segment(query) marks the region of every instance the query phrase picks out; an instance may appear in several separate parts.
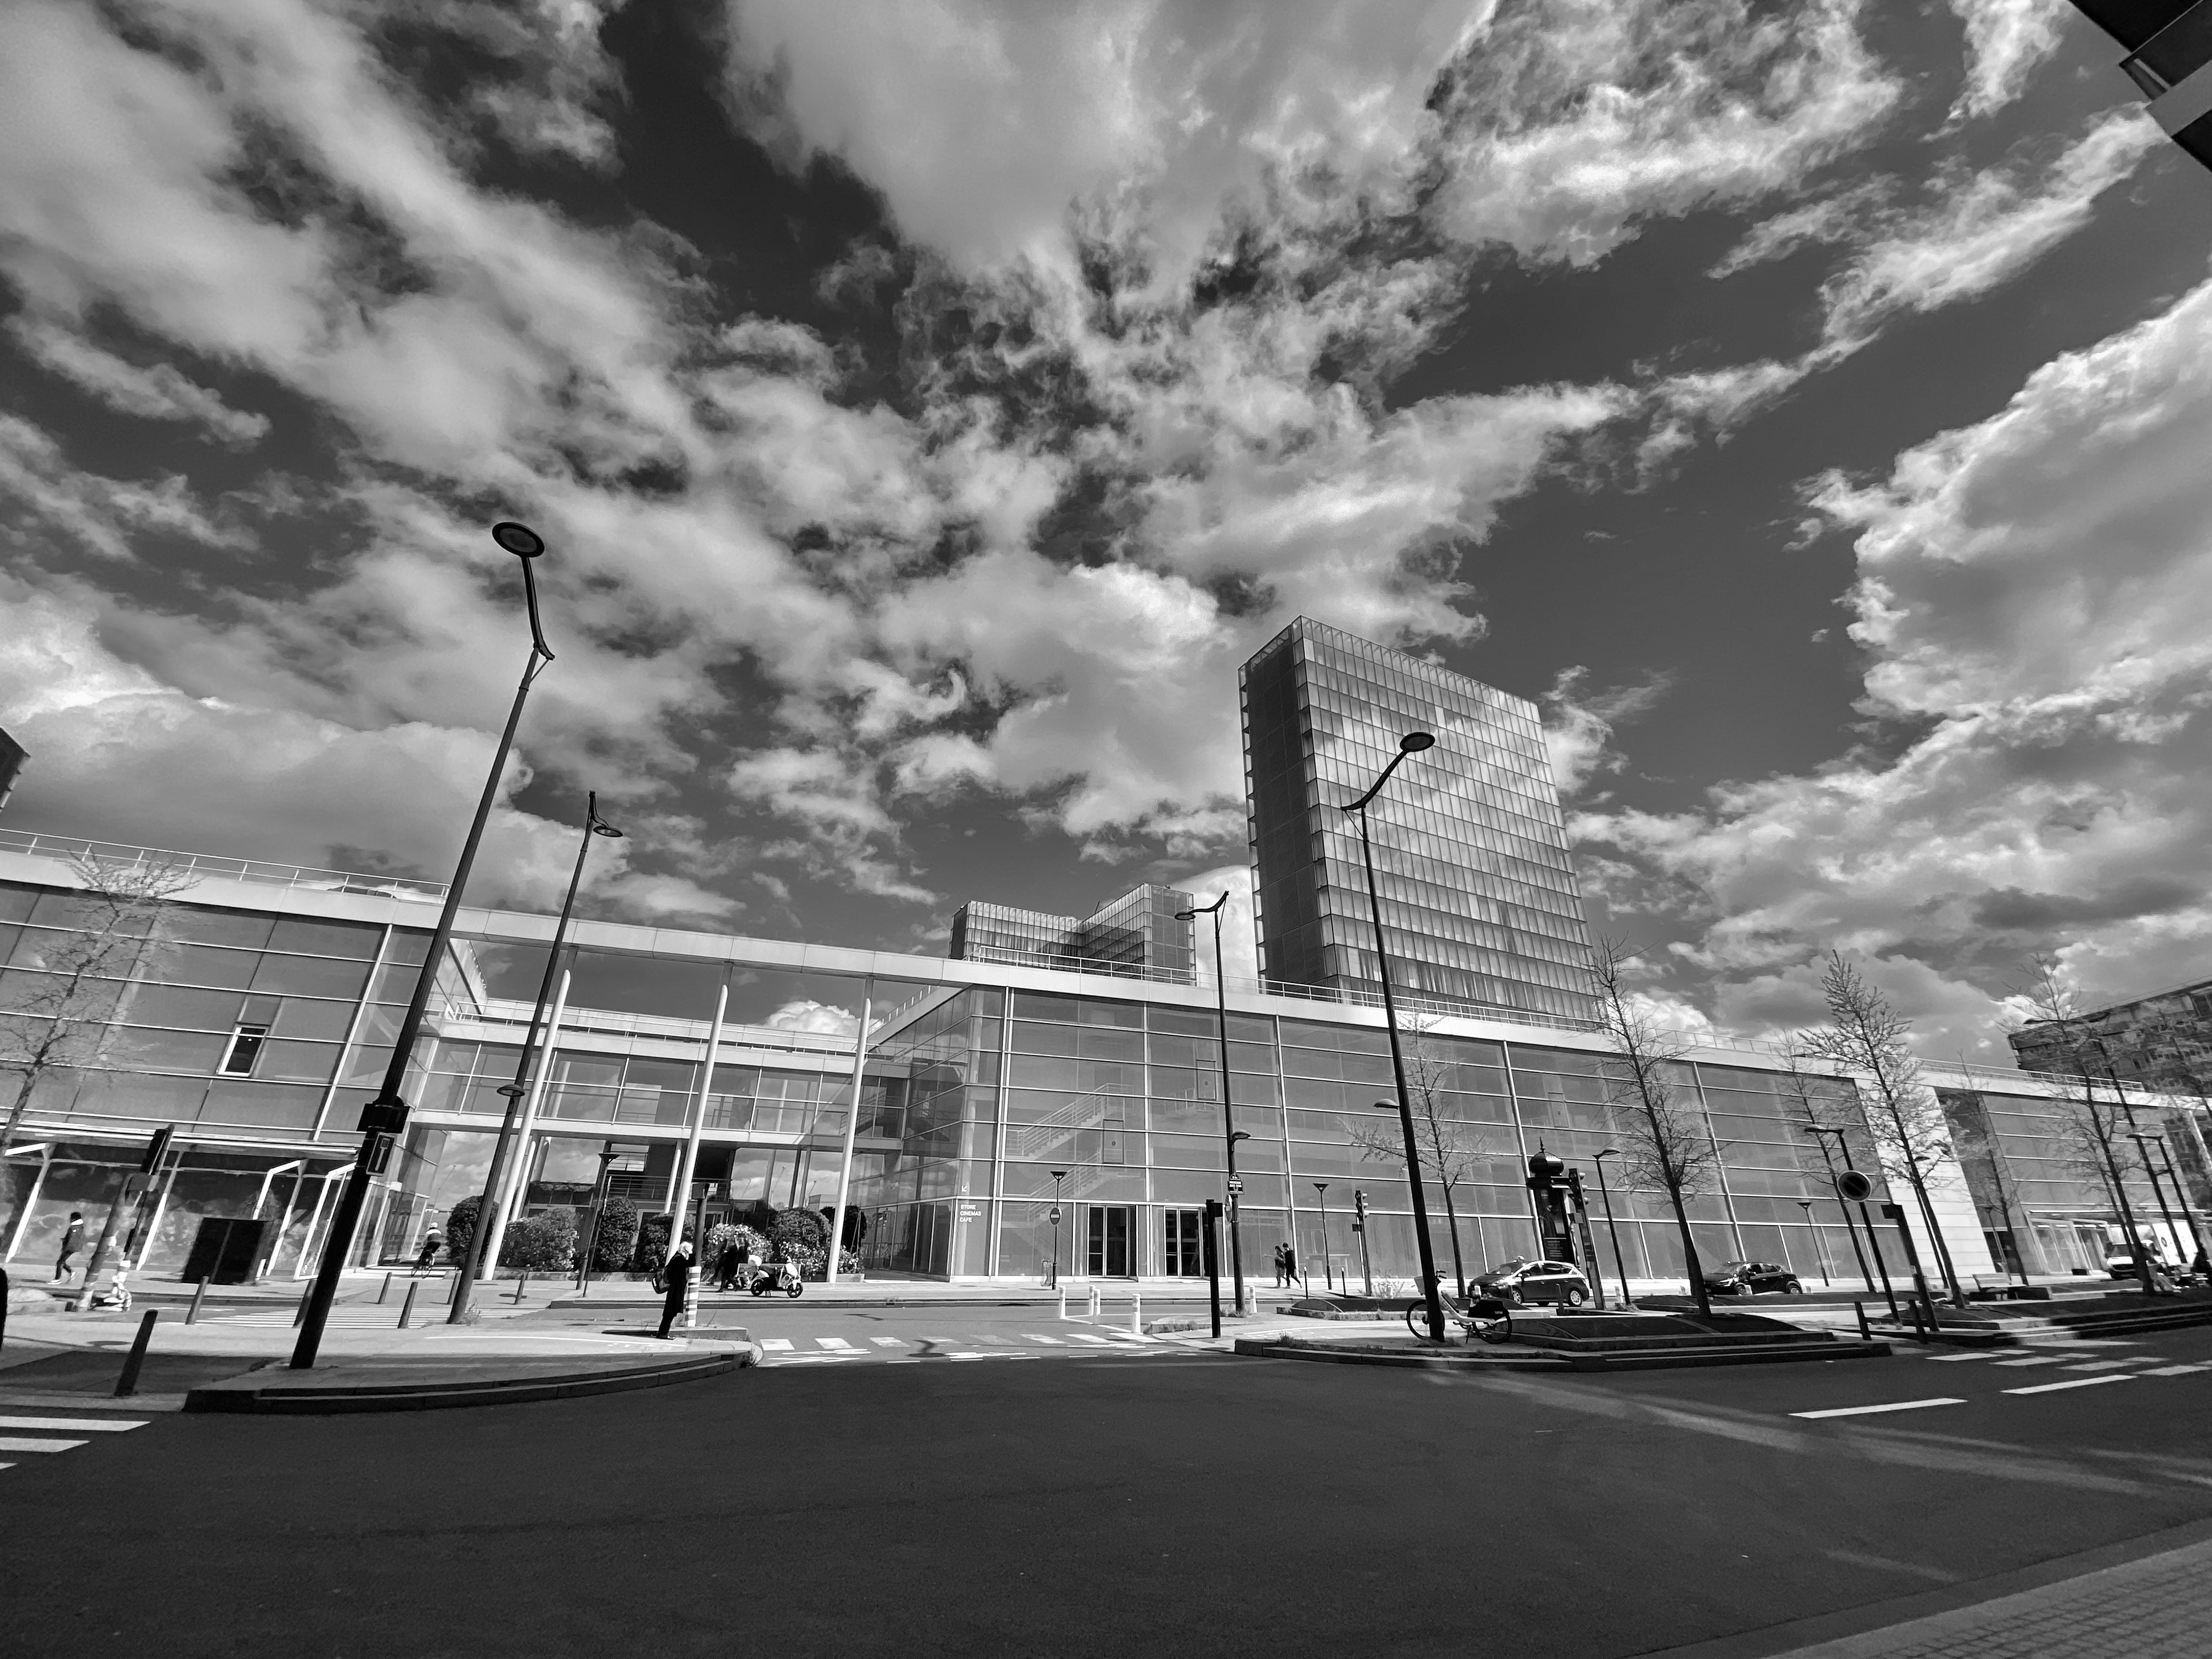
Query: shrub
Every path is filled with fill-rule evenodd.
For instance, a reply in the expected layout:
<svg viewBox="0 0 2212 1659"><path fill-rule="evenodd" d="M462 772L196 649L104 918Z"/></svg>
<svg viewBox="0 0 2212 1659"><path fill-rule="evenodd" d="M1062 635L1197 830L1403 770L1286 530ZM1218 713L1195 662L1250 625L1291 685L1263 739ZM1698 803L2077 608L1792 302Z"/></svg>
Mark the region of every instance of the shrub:
<svg viewBox="0 0 2212 1659"><path fill-rule="evenodd" d="M500 1266L517 1268L528 1272L564 1272L573 1265L578 1243L573 1221L563 1212L521 1218L508 1224L501 1241Z"/></svg>
<svg viewBox="0 0 2212 1659"><path fill-rule="evenodd" d="M593 1251L593 1268L602 1271L621 1269L633 1259L637 1245L640 1219L635 1205L626 1197L611 1196L605 1200L599 1217L598 1235Z"/></svg>
<svg viewBox="0 0 2212 1659"><path fill-rule="evenodd" d="M643 1217L640 1219L632 1261L635 1270L648 1273L657 1273L666 1259L670 1243L671 1215L664 1212Z"/></svg>
<svg viewBox="0 0 2212 1659"><path fill-rule="evenodd" d="M458 1202L449 1212L446 1225L446 1248L450 1261L458 1267L465 1262L481 1203L480 1195L471 1195Z"/></svg>

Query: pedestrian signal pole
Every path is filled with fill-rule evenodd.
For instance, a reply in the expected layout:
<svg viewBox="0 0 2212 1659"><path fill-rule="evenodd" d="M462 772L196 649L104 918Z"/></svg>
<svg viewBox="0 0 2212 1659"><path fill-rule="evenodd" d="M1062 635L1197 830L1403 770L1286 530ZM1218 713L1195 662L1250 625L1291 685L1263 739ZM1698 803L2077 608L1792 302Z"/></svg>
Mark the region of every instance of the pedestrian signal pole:
<svg viewBox="0 0 2212 1659"><path fill-rule="evenodd" d="M1353 1231L1359 1237L1362 1256L1365 1293L1370 1299L1374 1295L1370 1247L1368 1231L1368 1200L1364 1189L1354 1189L1355 1215Z"/></svg>

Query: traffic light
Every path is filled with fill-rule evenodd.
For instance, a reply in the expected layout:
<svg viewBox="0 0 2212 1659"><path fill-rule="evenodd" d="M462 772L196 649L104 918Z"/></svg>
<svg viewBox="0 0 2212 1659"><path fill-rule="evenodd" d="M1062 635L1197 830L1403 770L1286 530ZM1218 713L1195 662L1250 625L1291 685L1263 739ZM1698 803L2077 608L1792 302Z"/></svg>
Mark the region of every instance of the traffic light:
<svg viewBox="0 0 2212 1659"><path fill-rule="evenodd" d="M2177 143L2203 164L2212 167L2212 0L2073 0L2076 9L2129 52L2119 66L2147 96L2149 113Z"/></svg>
<svg viewBox="0 0 2212 1659"><path fill-rule="evenodd" d="M1532 1192L1543 1193L1550 1191L1565 1172L1565 1167L1562 1159L1540 1151L1528 1159L1529 1176L1527 1185Z"/></svg>
<svg viewBox="0 0 2212 1659"><path fill-rule="evenodd" d="M1367 1196L1363 1189L1355 1189L1354 1196L1355 1210L1355 1219L1352 1229L1355 1233L1364 1233L1367 1210Z"/></svg>

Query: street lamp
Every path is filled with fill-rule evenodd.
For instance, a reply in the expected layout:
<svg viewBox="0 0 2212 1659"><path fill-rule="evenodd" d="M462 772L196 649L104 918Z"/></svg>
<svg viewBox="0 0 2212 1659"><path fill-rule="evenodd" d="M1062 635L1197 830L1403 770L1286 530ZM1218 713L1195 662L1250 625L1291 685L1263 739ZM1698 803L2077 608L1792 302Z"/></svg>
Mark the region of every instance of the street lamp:
<svg viewBox="0 0 2212 1659"><path fill-rule="evenodd" d="M1875 1269L1879 1268L1885 1297L1893 1321L1901 1317L1869 1217L1863 1217L1867 1227L1869 1247L1873 1249L1875 1267L1869 1269L1849 1206L1838 1186L1835 1164L1829 1152L1826 1137L1834 1135L1847 1173L1853 1170L1846 1133L1839 1127L1809 1122L1797 1127L1814 1136L1829 1178L1830 1188L1835 1193L1862 1279L1870 1294L1874 1286Z"/></svg>
<svg viewBox="0 0 2212 1659"><path fill-rule="evenodd" d="M611 1165L619 1155L613 1143L605 1143L599 1155L599 1172L594 1188L594 1200L592 1218L580 1267L578 1286L580 1295L587 1295L589 1273L595 1259L597 1242L601 1229Z"/></svg>
<svg viewBox="0 0 2212 1659"><path fill-rule="evenodd" d="M1328 1182L1316 1180L1313 1183L1317 1194L1322 1226L1322 1250L1324 1266L1325 1288L1333 1290L1332 1264L1329 1251L1327 1224L1326 1194Z"/></svg>
<svg viewBox="0 0 2212 1659"><path fill-rule="evenodd" d="M401 1090L430 993L448 946L457 913L531 686L554 655L543 637L532 563L547 550L541 537L520 523L504 521L494 525L491 536L499 547L521 560L527 611L533 641L530 653L406 1009L402 1016L380 1093L363 1108L357 1127L364 1139L334 1214L301 1322L290 1367L312 1369L373 1177L382 1172L407 1119L408 1107Z"/></svg>
<svg viewBox="0 0 2212 1659"><path fill-rule="evenodd" d="M588 851L595 836L619 840L623 833L599 817L596 810L596 793L588 793L586 821L528 1026L512 1081L498 1091L507 1097L507 1106L493 1152L461 1275L447 1315L449 1324L472 1322L471 1297L474 1282L481 1271L496 1272L496 1257L489 1265L482 1261L498 1224L501 1183L524 1099L529 1091L526 1080L535 1060L546 1010L552 994ZM546 1055L538 1066L541 1077L550 1057Z"/></svg>
<svg viewBox="0 0 2212 1659"><path fill-rule="evenodd" d="M1237 1141L1250 1136L1235 1129L1231 1094L1231 1064L1225 1000L1225 967L1222 948L1222 919L1230 894L1224 890L1212 904L1176 912L1176 919L1190 921L1203 914L1212 917L1216 963L1217 1016L1226 1159L1226 1194L1234 1290L1234 1306L1240 1316L1248 1311L1242 1266L1238 1200L1242 1184L1237 1170L1235 1147Z"/></svg>
<svg viewBox="0 0 2212 1659"><path fill-rule="evenodd" d="M1060 1212L1060 1188L1067 1171L1063 1169L1050 1171L1055 1184L1054 1196L1049 1219L1052 1231L1052 1255L1048 1288L1058 1289L1058 1277Z"/></svg>
<svg viewBox="0 0 2212 1659"><path fill-rule="evenodd" d="M1445 1329L1428 1225L1417 1139L1395 1010L1395 1001L1371 851L1367 810L1407 756L1431 749L1437 740L1431 733L1416 731L1401 738L1399 750L1364 794L1340 810L1358 819L1373 933L1399 1107L1416 1241L1431 1338L1440 1344L1445 1340Z"/></svg>
<svg viewBox="0 0 2212 1659"><path fill-rule="evenodd" d="M1609 1147L1595 1153L1593 1162L1601 1190L1601 1195L1609 1235L1616 1257L1616 1268L1621 1288L1621 1302L1624 1309L1632 1309L1634 1305L1631 1297L1621 1250L1604 1171L1604 1159L1620 1155L1619 1147Z"/></svg>
<svg viewBox="0 0 2212 1659"><path fill-rule="evenodd" d="M2154 1134L2146 1138L2157 1145L2160 1159L2166 1168L2168 1179L2172 1184L2195 1249L2194 1260L2204 1258L2206 1253L2204 1241L2198 1229L2187 1192L2171 1155L2166 1134Z"/></svg>
<svg viewBox="0 0 2212 1659"><path fill-rule="evenodd" d="M1812 1200L1799 1200L1795 1201L1804 1213L1804 1220L1813 1236L1824 1287L1832 1286L1825 1244L1811 1219Z"/></svg>
<svg viewBox="0 0 2212 1659"><path fill-rule="evenodd" d="M2107 1078L2127 1119L2129 1138L2136 1143L2139 1159L2148 1179L2167 1230L2167 1236L2178 1252L2179 1234L2157 1171L2149 1158L2143 1136L2136 1131L2133 1104L2127 1100L2112 1064L2108 1049L2100 1037L2091 1040L2100 1054Z"/></svg>

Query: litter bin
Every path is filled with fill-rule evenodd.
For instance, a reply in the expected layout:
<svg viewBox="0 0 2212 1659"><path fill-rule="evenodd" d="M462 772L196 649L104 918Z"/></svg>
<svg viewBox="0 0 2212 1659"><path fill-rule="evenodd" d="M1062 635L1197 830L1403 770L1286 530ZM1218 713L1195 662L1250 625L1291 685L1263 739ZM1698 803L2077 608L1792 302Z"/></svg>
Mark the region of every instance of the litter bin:
<svg viewBox="0 0 2212 1659"><path fill-rule="evenodd" d="M259 1218L202 1218L183 1272L183 1280L190 1285L205 1278L216 1284L232 1285L246 1283L251 1279L268 1223Z"/></svg>

